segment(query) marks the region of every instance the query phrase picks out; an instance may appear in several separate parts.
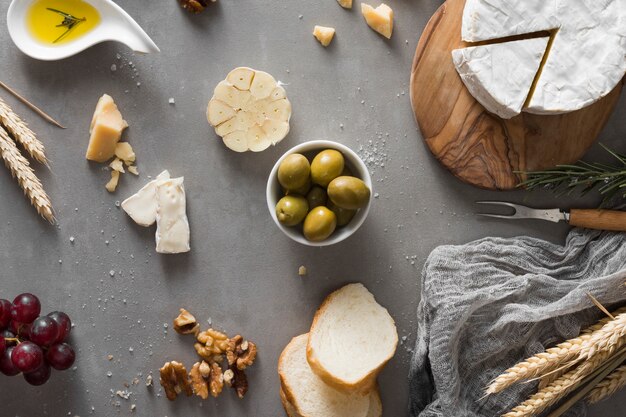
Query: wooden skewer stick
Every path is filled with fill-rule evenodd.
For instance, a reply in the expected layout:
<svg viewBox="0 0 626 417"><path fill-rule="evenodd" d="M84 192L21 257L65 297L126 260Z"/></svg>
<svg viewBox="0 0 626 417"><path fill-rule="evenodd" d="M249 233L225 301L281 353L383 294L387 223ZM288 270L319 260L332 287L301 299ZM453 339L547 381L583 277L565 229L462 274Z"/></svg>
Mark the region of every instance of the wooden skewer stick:
<svg viewBox="0 0 626 417"><path fill-rule="evenodd" d="M0 86L6 90L13 95L30 108L44 119L50 123L62 129L66 128L50 116L19 94L4 83L0 80Z"/></svg>

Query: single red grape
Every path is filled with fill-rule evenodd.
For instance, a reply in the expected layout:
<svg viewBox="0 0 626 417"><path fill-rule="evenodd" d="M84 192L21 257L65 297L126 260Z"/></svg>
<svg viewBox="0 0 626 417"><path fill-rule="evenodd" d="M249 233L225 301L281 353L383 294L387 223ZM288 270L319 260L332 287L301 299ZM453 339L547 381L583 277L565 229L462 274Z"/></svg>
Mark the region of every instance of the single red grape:
<svg viewBox="0 0 626 417"><path fill-rule="evenodd" d="M51 373L51 369L49 365L44 362L39 368L32 372L24 373L24 379L31 385L38 386L43 384L47 382L50 377Z"/></svg>
<svg viewBox="0 0 626 417"><path fill-rule="evenodd" d="M11 359L16 368L25 373L37 370L42 364L44 360L43 357L43 352L41 348L32 342L27 341L19 344L12 350Z"/></svg>
<svg viewBox="0 0 626 417"><path fill-rule="evenodd" d="M8 376L12 376L16 375L20 373L19 369L16 368L11 359L12 351L16 348L13 346L8 346L2 356L0 356L0 370L3 374Z"/></svg>
<svg viewBox="0 0 626 417"><path fill-rule="evenodd" d="M13 341L7 341L6 339L13 339L16 337L15 336L10 330L6 329L7 330L0 331L0 338L1 338L5 339L5 342L7 346L12 346L17 344L17 342Z"/></svg>
<svg viewBox="0 0 626 417"><path fill-rule="evenodd" d="M19 338L19 339L24 340L29 340L30 330L30 324L26 324L17 322L12 320L9 326L9 330Z"/></svg>
<svg viewBox="0 0 626 417"><path fill-rule="evenodd" d="M65 370L71 367L75 360L75 353L73 349L69 344L65 343L52 345L49 349L46 354L46 359L49 364L54 368L58 370Z"/></svg>
<svg viewBox="0 0 626 417"><path fill-rule="evenodd" d="M50 346L57 341L59 330L56 321L46 315L38 318L30 325L29 340L40 346Z"/></svg>
<svg viewBox="0 0 626 417"><path fill-rule="evenodd" d="M59 332L56 342L60 343L66 340L71 330L71 322L70 317L65 313L56 311L48 314L48 317L50 317L56 322L58 326Z"/></svg>
<svg viewBox="0 0 626 417"><path fill-rule="evenodd" d="M39 299L34 295L29 293L25 293L17 296L13 301L11 312L12 320L21 323L32 323L39 315L41 311L41 305Z"/></svg>
<svg viewBox="0 0 626 417"><path fill-rule="evenodd" d="M9 324L11 320L11 304L8 300L4 299L0 299L0 330L6 329Z"/></svg>

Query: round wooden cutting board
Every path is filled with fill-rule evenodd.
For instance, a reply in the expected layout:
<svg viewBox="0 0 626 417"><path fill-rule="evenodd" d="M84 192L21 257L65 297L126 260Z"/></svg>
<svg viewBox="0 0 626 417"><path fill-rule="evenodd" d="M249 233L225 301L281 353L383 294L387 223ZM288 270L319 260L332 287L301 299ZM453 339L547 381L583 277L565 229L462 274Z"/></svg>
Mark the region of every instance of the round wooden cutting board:
<svg viewBox="0 0 626 417"><path fill-rule="evenodd" d="M561 115L536 115L524 113L509 120L504 120L488 112L469 94L452 63L451 50L468 46L461 39L461 23L465 0L447 0L437 11L427 25L419 41L413 63L410 84L410 98L416 119L426 143L434 155L447 169L464 182L483 188L497 190L506 190L515 188L523 178L516 172L540 170L577 161L596 140L617 102L624 80L608 95L596 103L581 110Z"/></svg>

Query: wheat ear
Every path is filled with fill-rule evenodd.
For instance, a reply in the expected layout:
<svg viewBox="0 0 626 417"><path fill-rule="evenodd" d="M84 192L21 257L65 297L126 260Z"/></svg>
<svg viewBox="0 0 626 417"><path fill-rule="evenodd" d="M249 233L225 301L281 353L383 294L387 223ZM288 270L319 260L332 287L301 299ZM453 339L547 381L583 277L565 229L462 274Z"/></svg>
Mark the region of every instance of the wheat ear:
<svg viewBox="0 0 626 417"><path fill-rule="evenodd" d="M45 149L43 144L37 139L35 134L7 104L0 98L0 123L29 154L34 159L46 165L48 161L45 155Z"/></svg>
<svg viewBox="0 0 626 417"><path fill-rule="evenodd" d="M614 371L597 385L588 395L586 398L589 403L596 403L612 395L622 388L626 386L626 365L623 365Z"/></svg>
<svg viewBox="0 0 626 417"><path fill-rule="evenodd" d="M615 319L609 321L599 330L594 332L584 345L579 353L578 359L582 360L589 359L596 356L603 356L608 357L616 350L626 345L626 313L622 313L615 316Z"/></svg>
<svg viewBox="0 0 626 417"><path fill-rule="evenodd" d="M14 178L17 178L18 183L32 204L40 215L51 223L55 220L51 202L40 181L35 174L28 161L21 153L5 129L0 126L0 155Z"/></svg>
<svg viewBox="0 0 626 417"><path fill-rule="evenodd" d="M529 358L506 370L492 381L486 390L486 394L492 394L500 392L519 381L539 377L555 370L577 357L585 342L591 339L593 333L603 328L612 318L606 317L597 323L587 328L576 338L570 339ZM543 388L558 378L561 374L557 371L543 377L539 388ZM616 311L626 313L626 306Z"/></svg>

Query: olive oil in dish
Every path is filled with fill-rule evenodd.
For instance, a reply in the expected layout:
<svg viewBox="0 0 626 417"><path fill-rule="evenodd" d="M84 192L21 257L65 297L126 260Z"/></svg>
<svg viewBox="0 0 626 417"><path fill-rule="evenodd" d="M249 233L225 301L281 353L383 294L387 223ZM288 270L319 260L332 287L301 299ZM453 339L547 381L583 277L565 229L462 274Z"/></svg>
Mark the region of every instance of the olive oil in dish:
<svg viewBox="0 0 626 417"><path fill-rule="evenodd" d="M32 3L27 14L27 26L31 34L36 40L47 45L57 45L69 43L83 36L92 30L99 24L101 19L98 11L90 4L82 0L37 0Z"/></svg>

